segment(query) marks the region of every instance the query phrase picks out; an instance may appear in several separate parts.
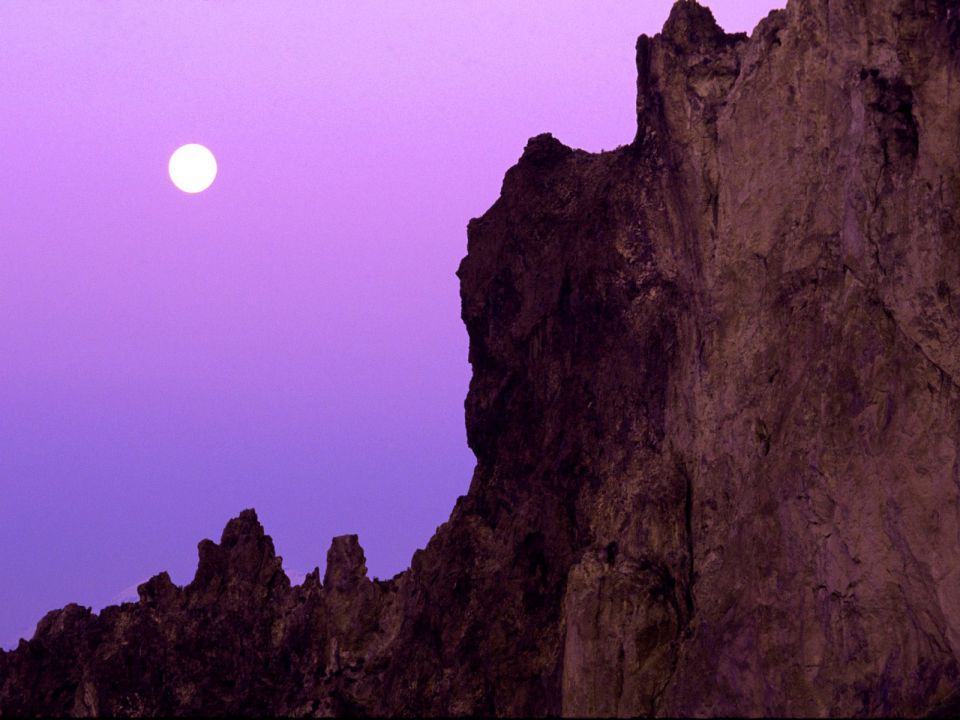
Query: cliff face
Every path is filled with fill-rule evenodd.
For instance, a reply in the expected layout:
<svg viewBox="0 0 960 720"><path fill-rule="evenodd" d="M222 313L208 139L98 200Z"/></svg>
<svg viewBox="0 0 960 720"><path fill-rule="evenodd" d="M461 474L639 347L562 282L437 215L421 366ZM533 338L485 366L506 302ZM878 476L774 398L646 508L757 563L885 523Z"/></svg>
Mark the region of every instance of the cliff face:
<svg viewBox="0 0 960 720"><path fill-rule="evenodd" d="M370 582L355 536L334 539L325 576L292 588L253 512L230 521L219 544L203 541L195 581L178 589L164 573L140 587L140 602L92 613L73 605L44 617L33 640L0 657L0 713L147 714L165 713L623 715L920 715L960 708L960 28L959 0L792 0L750 35L725 35L699 4L680 0L660 35L638 40L637 138L630 146L597 155L571 150L546 134L531 140L491 210L469 224L469 249L459 271L474 374L466 404L468 439L478 461L470 491L407 571L388 582Z"/></svg>

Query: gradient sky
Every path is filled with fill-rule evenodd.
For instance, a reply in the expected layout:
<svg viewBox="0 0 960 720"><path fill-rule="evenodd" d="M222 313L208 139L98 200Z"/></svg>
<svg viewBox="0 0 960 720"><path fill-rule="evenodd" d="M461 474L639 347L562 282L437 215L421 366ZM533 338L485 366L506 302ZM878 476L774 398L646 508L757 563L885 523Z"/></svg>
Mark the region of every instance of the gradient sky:
<svg viewBox="0 0 960 720"><path fill-rule="evenodd" d="M669 13L670 0L517 3L513 0L134 2L4 0L0 7L0 645L11 646L47 611L73 601L98 608L135 594L135 585L165 568L179 584L192 579L199 539L217 539L226 520L253 505L293 575L322 565L332 535L359 532L371 575L388 577L406 567L469 486L474 459L465 442L463 404L470 376L455 270L466 249L466 222L489 208L528 137L548 130L568 145L596 151L628 143L634 134L635 38L658 31ZM175 190L165 171L172 150L188 142L204 143L216 154L220 173L211 189L194 197ZM749 31L778 1L714 0L711 7L726 30Z"/></svg>

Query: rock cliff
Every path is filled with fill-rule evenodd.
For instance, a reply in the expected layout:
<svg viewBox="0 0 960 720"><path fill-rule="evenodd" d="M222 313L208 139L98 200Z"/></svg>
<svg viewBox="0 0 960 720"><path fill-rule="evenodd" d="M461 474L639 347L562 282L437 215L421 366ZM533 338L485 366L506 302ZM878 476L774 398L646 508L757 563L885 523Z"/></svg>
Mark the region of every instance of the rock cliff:
<svg viewBox="0 0 960 720"><path fill-rule="evenodd" d="M409 569L387 582L370 581L356 536L334 538L322 583L317 572L293 588L252 510L229 522L219 544L203 541L195 580L182 589L161 574L139 587L140 600L94 614L74 604L43 618L33 639L0 656L0 714L577 715L950 715L960 702L960 0L792 0L748 35L726 35L696 1L679 0L660 35L638 40L637 138L615 151L595 155L571 149L546 134L531 139L490 211L468 224L469 251L459 270L473 376L466 404L468 439L478 461L470 489Z"/></svg>

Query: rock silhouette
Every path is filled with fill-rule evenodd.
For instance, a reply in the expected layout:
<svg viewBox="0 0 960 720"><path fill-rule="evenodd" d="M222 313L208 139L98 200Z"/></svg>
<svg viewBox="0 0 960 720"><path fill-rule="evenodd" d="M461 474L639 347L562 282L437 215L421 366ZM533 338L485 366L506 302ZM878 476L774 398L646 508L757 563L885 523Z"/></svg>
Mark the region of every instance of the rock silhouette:
<svg viewBox="0 0 960 720"><path fill-rule="evenodd" d="M468 224L468 253L458 271L473 374L466 405L468 440L478 460L470 489L407 571L386 582L369 580L357 536L334 538L323 583L317 571L292 588L253 510L229 522L219 544L202 541L196 578L180 589L163 573L139 587L139 601L93 613L74 604L43 617L32 640L0 656L0 715L99 715L212 714L353 715L866 715L949 715L960 709L960 4L957 0L792 0L748 35L723 33L706 7L679 0L660 35L638 40L637 134L632 144L599 155L573 150L546 134L531 139L488 213Z"/></svg>

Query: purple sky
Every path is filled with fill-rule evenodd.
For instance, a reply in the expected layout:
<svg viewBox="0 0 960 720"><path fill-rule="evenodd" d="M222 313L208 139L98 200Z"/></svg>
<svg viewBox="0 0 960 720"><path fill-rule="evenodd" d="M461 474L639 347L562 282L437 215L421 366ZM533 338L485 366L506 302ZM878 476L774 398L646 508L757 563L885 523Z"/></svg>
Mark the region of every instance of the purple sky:
<svg viewBox="0 0 960 720"><path fill-rule="evenodd" d="M465 442L463 403L470 376L455 271L466 247L466 221L488 209L528 137L547 130L569 145L596 151L628 143L634 133L634 39L660 30L672 4L667 0L518 3L513 0L377 2L105 2L6 0L0 4L0 532L0 645L13 645L46 611L73 601L100 608L164 568L181 584L193 578L198 540L218 537L226 520L253 505L291 572L322 565L332 535L359 532L371 574L386 578L406 567L468 487L474 459ZM188 141L206 144L216 155L220 173L211 189L194 197L175 190L165 171L171 151ZM777 0L715 0L711 7L726 30L751 30Z"/></svg>

